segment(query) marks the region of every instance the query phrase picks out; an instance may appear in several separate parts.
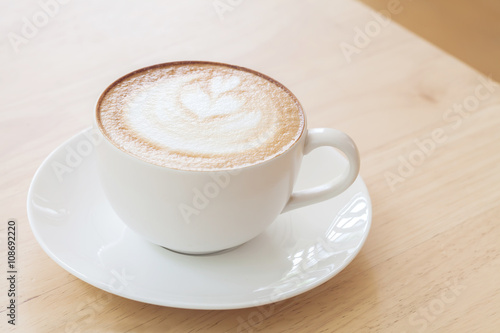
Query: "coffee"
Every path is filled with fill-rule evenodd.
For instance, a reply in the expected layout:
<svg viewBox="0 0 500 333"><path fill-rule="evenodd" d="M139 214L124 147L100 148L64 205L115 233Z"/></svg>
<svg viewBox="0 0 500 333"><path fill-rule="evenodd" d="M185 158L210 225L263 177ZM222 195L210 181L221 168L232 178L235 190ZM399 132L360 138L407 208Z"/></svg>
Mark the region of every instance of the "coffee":
<svg viewBox="0 0 500 333"><path fill-rule="evenodd" d="M102 94L97 106L97 122L105 136L118 148L142 160L156 165L185 170L220 170L252 165L271 159L283 153L299 139L304 129L305 121L301 106L292 93L279 83L259 73L240 67L208 62L179 62L158 65L138 70L117 80Z"/></svg>

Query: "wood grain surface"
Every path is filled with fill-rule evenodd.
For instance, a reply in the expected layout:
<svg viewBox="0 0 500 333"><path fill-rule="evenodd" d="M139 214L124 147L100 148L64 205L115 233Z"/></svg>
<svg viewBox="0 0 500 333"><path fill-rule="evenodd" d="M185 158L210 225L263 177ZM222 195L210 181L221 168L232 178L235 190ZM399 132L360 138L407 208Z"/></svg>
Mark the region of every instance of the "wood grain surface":
<svg viewBox="0 0 500 333"><path fill-rule="evenodd" d="M7 276L7 220L15 217L18 225L18 315L15 327L7 323L7 279L0 279L0 332L37 332L500 332L500 86L432 45L353 0L319 1L105 1L12 1L0 3L0 82L1 114L0 267ZM370 191L374 212L371 232L362 251L346 269L319 287L290 299L264 307L222 311L187 310L149 305L108 294L70 275L46 255L32 235L26 213L26 196L34 172L48 154L67 139L91 124L95 100L108 84L129 71L154 63L194 59L226 62L256 69L282 82L296 94L306 109L309 127L334 127L349 133L358 144L362 160L361 174ZM393 17L398 15L398 6L385 9Z"/></svg>

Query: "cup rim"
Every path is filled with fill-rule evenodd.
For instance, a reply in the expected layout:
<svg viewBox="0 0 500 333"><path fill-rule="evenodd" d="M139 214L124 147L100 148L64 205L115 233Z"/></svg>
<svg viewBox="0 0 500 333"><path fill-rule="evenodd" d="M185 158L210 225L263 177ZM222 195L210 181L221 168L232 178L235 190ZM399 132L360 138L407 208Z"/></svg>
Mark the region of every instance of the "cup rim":
<svg viewBox="0 0 500 333"><path fill-rule="evenodd" d="M140 68L126 74L120 77L107 86L105 90L100 95L96 103L95 109L94 120L95 126L106 141L123 153L136 160L155 167L183 172L205 173L214 172L227 172L233 170L241 170L263 165L273 161L277 158L281 157L290 151L302 140L307 128L307 118L302 105L293 92L280 82L262 73L252 69L241 66L219 62L198 60L187 60L185 61L176 61L160 63ZM271 158L257 162L252 164L233 167L195 170L196 169L186 169L160 165L146 161L118 147L116 143L108 137L101 122L99 109L103 99L111 89L124 80L139 73L160 67L183 65L189 65L196 64L220 66L232 68L238 70L245 71L263 78L278 86L288 93L297 104L303 119L303 125L300 134L294 142L286 150Z"/></svg>

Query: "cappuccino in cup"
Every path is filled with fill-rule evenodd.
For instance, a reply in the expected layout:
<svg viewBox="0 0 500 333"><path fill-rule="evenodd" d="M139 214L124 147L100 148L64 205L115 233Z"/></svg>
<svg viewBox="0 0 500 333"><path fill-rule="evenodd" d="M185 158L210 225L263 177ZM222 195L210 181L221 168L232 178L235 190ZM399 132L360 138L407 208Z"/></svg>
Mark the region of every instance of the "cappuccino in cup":
<svg viewBox="0 0 500 333"><path fill-rule="evenodd" d="M136 71L120 79L105 91L97 106L97 119L103 133L116 147L146 162L160 166L183 170L222 170L253 165L273 158L283 153L295 143L303 132L305 120L300 104L294 96L278 82L250 70L222 64L188 62L164 64Z"/></svg>
<svg viewBox="0 0 500 333"><path fill-rule="evenodd" d="M97 147L97 168L102 187L110 205L118 216L129 228L148 241L177 252L192 254L203 254L221 251L241 245L263 232L281 213L332 198L347 189L355 180L359 170L359 156L354 142L345 134L337 130L327 128L307 129L305 113L296 97L285 87L275 80L255 71L237 66L211 62L187 61L161 64L137 70L117 80L106 89L98 100L96 108L95 126L103 140ZM323 145L341 150L350 164L342 174L332 174L332 180L319 186L296 192L292 191L304 155Z"/></svg>

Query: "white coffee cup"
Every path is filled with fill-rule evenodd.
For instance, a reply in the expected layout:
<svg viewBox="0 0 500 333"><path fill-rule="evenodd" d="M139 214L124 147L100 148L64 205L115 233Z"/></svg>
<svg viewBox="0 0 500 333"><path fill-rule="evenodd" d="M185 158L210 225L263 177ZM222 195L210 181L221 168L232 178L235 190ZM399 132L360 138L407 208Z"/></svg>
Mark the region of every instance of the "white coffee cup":
<svg viewBox="0 0 500 333"><path fill-rule="evenodd" d="M192 254L205 254L229 249L245 243L263 232L281 213L329 199L346 190L356 180L360 165L358 151L352 139L342 132L327 128L307 129L307 122L298 140L283 153L266 161L248 166L236 167L226 171L196 171L175 169L148 163L117 148L103 133L96 118L95 125L103 143L97 146L99 175L105 193L114 211L129 228L151 242L177 252ZM332 180L322 185L293 193L293 188L304 155L321 146L328 146L342 150L349 162L349 166L342 174L332 175Z"/></svg>

